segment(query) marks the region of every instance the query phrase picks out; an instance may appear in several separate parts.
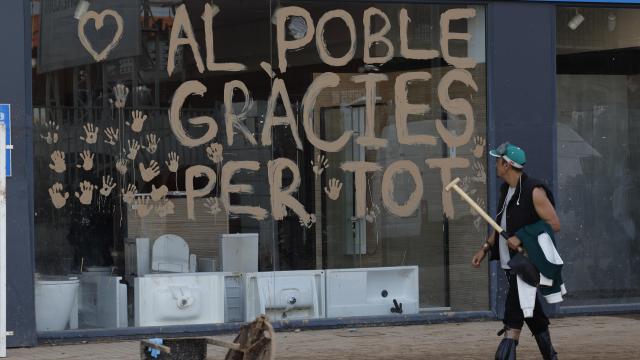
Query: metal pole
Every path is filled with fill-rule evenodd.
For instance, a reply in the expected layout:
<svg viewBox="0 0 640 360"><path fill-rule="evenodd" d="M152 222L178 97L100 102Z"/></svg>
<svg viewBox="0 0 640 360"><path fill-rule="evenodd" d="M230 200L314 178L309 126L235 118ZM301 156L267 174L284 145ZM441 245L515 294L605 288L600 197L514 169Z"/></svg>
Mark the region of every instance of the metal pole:
<svg viewBox="0 0 640 360"><path fill-rule="evenodd" d="M7 334L6 329L6 269L6 143L6 124L0 123L0 154L0 357L6 357L6 338Z"/></svg>

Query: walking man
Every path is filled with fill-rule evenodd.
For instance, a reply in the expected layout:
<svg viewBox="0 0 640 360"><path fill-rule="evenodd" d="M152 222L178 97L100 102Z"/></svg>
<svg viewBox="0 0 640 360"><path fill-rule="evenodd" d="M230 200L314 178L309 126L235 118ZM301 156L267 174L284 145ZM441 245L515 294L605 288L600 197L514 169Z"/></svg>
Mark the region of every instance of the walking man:
<svg viewBox="0 0 640 360"><path fill-rule="evenodd" d="M539 221L544 220L556 232L560 230L560 223L551 200L551 194L541 181L528 177L523 170L526 160L525 152L521 148L509 143L504 143L494 150L490 150L490 155L496 158L496 175L504 181L500 189L499 211L496 220L508 234L515 234L521 228ZM525 321L535 338L544 360L557 359L557 355L552 345L548 328L549 321L542 308L537 296L532 316L526 317L521 308L518 291L517 276L509 267L508 262L522 243L516 236L510 235L507 240L494 231L473 258L471 263L475 267L479 267L487 252L491 251L491 260L500 260L501 268L505 270L509 285L503 322L505 328L500 332L505 334L496 353L495 360L510 360L516 358L516 348L522 327Z"/></svg>

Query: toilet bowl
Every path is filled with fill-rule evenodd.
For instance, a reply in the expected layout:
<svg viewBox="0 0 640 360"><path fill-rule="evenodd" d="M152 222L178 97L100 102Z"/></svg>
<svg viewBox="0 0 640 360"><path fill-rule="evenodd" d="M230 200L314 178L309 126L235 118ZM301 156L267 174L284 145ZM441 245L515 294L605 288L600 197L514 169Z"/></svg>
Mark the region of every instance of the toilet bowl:
<svg viewBox="0 0 640 360"><path fill-rule="evenodd" d="M36 279L35 289L36 331L53 331L64 330L68 324L70 329L78 328L78 297L79 279L74 277L40 277Z"/></svg>
<svg viewBox="0 0 640 360"><path fill-rule="evenodd" d="M196 271L197 260L195 254L190 254L187 242L182 238L176 235L166 234L157 238L153 243L151 259L151 268L152 272L167 273L187 273Z"/></svg>

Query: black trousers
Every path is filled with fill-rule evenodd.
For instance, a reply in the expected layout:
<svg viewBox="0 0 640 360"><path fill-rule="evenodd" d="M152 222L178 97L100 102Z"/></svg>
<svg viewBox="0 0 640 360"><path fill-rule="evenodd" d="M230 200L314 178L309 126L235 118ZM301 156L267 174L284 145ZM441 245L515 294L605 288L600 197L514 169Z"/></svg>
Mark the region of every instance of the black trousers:
<svg viewBox="0 0 640 360"><path fill-rule="evenodd" d="M509 288L505 305L505 312L503 321L504 325L512 329L522 329L524 322L526 322L533 335L537 335L547 330L549 325L548 317L546 316L542 307L538 295L536 298L534 310L532 318L525 318L522 310L520 306L517 284L517 276L509 271L511 270L506 270L506 274L509 284Z"/></svg>

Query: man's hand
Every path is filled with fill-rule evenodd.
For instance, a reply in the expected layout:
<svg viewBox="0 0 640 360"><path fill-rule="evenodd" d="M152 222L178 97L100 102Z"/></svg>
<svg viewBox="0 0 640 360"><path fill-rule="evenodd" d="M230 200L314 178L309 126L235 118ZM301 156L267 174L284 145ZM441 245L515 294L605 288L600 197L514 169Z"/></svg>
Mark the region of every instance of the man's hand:
<svg viewBox="0 0 640 360"><path fill-rule="evenodd" d="M507 240L509 248L515 251L517 251L518 247L520 247L522 243L516 236L512 236Z"/></svg>
<svg viewBox="0 0 640 360"><path fill-rule="evenodd" d="M485 257L486 256L486 252L482 249L475 254L472 260L472 266L478 268Z"/></svg>

